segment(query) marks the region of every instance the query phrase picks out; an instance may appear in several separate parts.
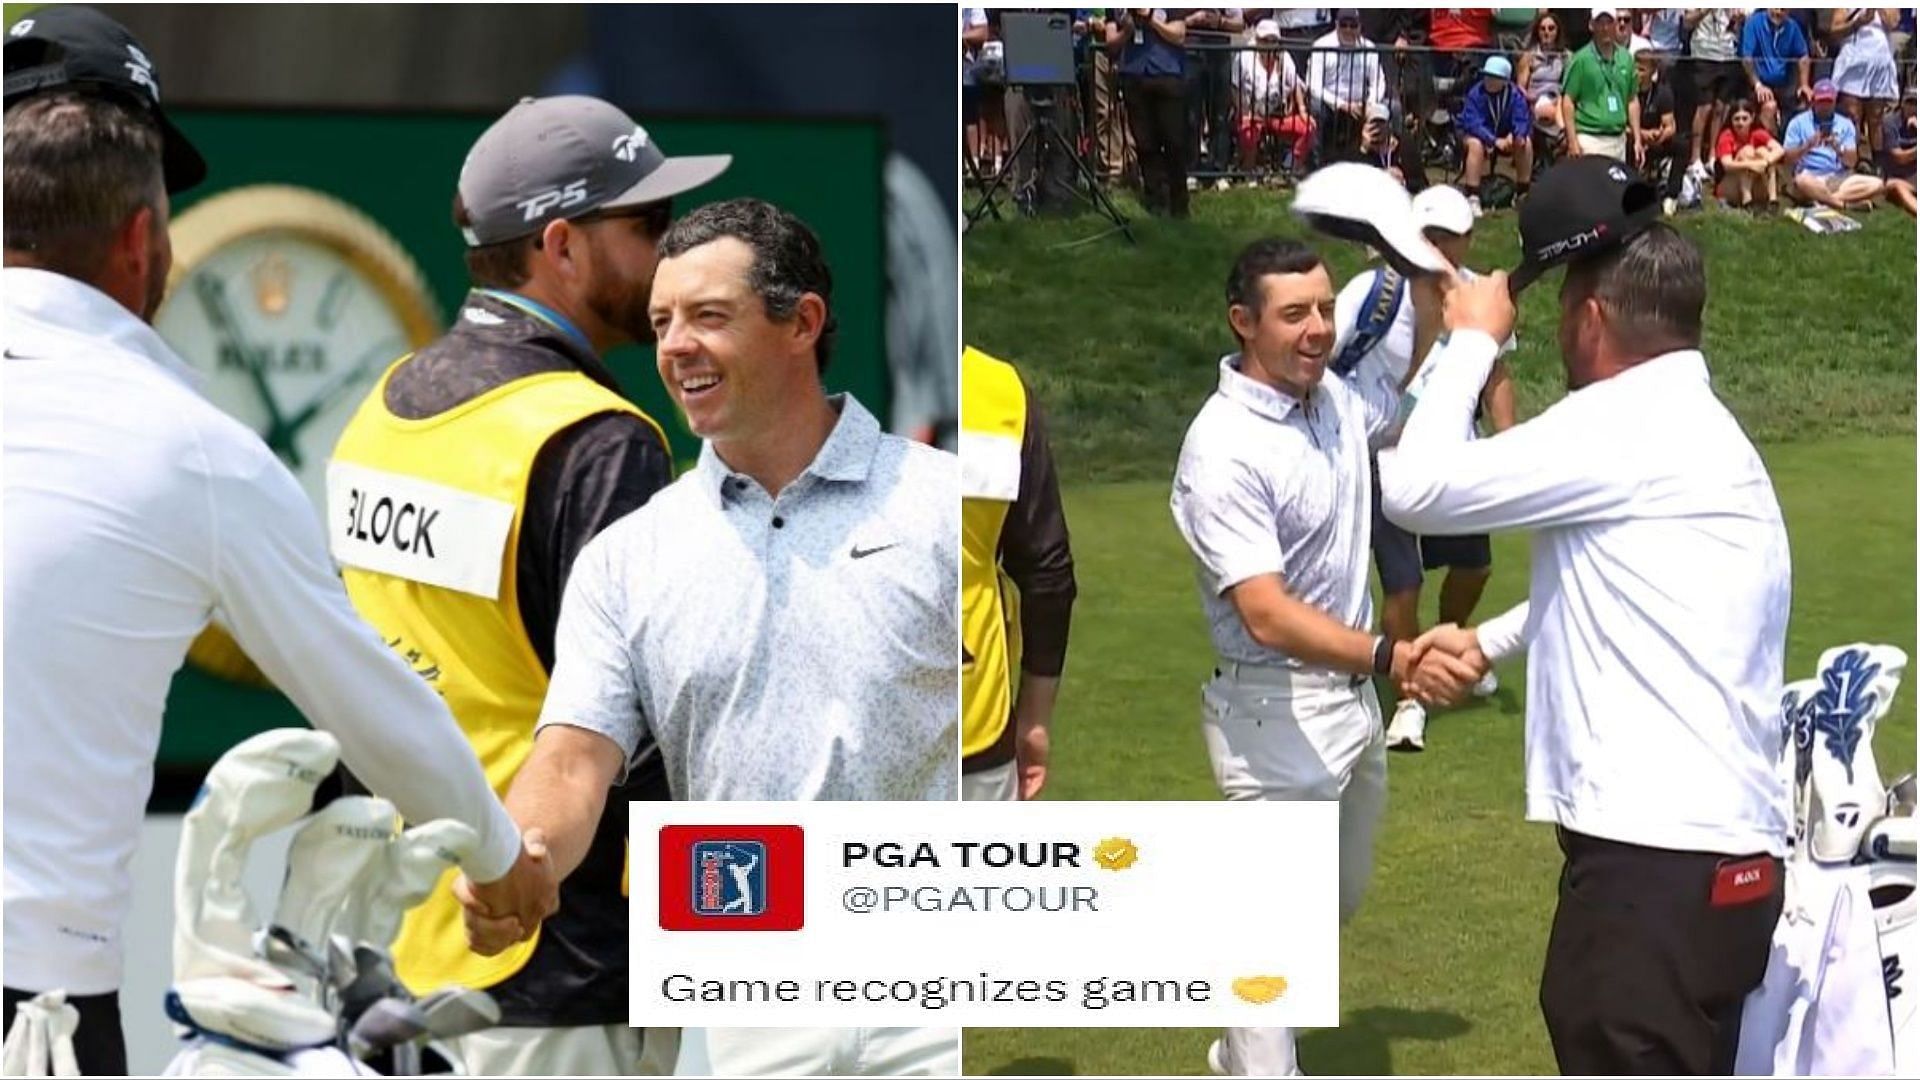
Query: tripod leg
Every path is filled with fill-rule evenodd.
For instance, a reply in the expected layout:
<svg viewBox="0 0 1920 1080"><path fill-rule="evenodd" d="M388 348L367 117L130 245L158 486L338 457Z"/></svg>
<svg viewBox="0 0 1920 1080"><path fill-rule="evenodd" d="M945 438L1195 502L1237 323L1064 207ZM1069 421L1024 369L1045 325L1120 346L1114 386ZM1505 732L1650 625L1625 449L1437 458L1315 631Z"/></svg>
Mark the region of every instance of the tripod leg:
<svg viewBox="0 0 1920 1080"><path fill-rule="evenodd" d="M1085 160L1073 147L1069 146L1068 153L1078 172L1085 182L1093 200L1100 209L1121 231L1130 243L1135 242L1128 220L1111 201L1090 165Z"/></svg>
<svg viewBox="0 0 1920 1080"><path fill-rule="evenodd" d="M1017 158L1020 152L1033 138L1034 128L1030 126L1008 156L1007 161L990 182L982 194L981 199L968 214L963 233L973 226L991 205L998 191L1009 183L1013 161ZM995 209L996 220L999 214Z"/></svg>

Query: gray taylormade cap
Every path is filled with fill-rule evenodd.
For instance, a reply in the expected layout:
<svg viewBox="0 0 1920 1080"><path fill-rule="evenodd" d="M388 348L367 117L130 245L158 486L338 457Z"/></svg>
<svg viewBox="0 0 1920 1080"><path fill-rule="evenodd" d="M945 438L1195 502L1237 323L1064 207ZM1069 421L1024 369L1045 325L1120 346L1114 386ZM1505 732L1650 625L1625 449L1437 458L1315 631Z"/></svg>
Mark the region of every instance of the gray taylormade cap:
<svg viewBox="0 0 1920 1080"><path fill-rule="evenodd" d="M536 233L550 221L662 200L704 185L724 172L733 160L727 155L667 158L646 132L619 108L589 96L558 96L522 99L477 139L462 168L457 187L471 224L462 231L468 246L484 246Z"/></svg>

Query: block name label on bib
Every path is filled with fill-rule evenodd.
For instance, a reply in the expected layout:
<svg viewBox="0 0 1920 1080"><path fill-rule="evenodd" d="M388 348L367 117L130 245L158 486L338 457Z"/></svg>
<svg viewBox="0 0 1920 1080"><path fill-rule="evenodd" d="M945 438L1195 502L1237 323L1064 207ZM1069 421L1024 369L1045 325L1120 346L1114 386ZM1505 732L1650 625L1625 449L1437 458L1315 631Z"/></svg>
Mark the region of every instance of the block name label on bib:
<svg viewBox="0 0 1920 1080"><path fill-rule="evenodd" d="M343 565L496 599L515 511L514 504L409 476L336 460L329 465L327 479L327 518L330 552Z"/></svg>

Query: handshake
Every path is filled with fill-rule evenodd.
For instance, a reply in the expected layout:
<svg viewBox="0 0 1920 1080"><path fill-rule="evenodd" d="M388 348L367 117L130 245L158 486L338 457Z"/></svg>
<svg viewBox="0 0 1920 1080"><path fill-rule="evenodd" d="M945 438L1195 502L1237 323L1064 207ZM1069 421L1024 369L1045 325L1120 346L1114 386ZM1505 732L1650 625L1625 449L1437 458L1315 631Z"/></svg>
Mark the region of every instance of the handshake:
<svg viewBox="0 0 1920 1080"><path fill-rule="evenodd" d="M1474 630L1449 623L1434 627L1413 641L1396 642L1393 649L1392 678L1402 693L1427 707L1452 706L1465 699L1474 684L1489 672L1490 663L1480 647L1478 636Z"/></svg>
<svg viewBox="0 0 1920 1080"><path fill-rule="evenodd" d="M532 937L544 919L559 909L559 876L542 831L536 827L522 834L522 851L506 875L489 883L475 883L463 873L454 881L453 892L463 908L469 947L480 955L491 956Z"/></svg>

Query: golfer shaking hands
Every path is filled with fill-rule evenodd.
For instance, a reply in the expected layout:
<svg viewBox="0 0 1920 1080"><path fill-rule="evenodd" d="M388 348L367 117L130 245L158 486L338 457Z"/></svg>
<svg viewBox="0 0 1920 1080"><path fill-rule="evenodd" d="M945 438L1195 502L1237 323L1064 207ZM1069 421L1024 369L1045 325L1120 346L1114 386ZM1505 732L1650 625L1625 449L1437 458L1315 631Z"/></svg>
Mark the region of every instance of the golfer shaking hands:
<svg viewBox="0 0 1920 1080"><path fill-rule="evenodd" d="M1700 344L1707 285L1702 255L1691 241L1656 221L1658 195L1609 158L1580 157L1554 167L1519 214L1524 260L1511 279L1516 291L1562 262L1559 335L1569 395L1537 417L1486 440L1463 435L1490 368L1516 317L1506 275L1451 283L1446 295L1447 344L1425 365L1399 446L1378 456L1386 517L1417 534L1533 530L1530 601L1472 631L1446 626L1429 634L1435 647L1493 658L1529 651L1525 760L1528 818L1555 823L1565 860L1542 979L1541 1006L1560 1068L1568 1074L1730 1074L1744 997L1761 981L1780 907L1790 799L1781 775L1783 658L1790 589L1789 545L1773 486L1758 453L1712 388Z"/></svg>
<svg viewBox="0 0 1920 1080"><path fill-rule="evenodd" d="M74 1048L86 1074L127 1073L118 1006L131 878L170 682L208 622L219 622L313 723L338 737L344 763L414 822L453 817L477 828L481 843L467 865L489 910L531 926L557 902L551 862L528 853L440 698L354 613L328 555L321 527L297 482L254 433L210 404L196 389L196 375L148 325L168 279L168 196L202 180L206 163L162 114L143 52L118 23L83 7L37 9L10 29L6 46L4 323L5 901L6 1013L37 992L64 988L81 1015Z"/></svg>

